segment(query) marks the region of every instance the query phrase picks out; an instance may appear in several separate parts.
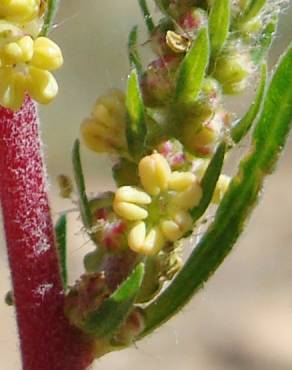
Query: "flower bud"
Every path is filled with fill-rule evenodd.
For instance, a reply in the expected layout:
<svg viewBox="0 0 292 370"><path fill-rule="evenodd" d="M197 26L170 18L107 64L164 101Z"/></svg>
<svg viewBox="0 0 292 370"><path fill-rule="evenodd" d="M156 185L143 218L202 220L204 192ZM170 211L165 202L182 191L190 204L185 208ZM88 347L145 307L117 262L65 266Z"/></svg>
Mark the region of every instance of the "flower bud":
<svg viewBox="0 0 292 370"><path fill-rule="evenodd" d="M193 114L193 115L205 120L209 119L213 115L215 111L218 107L221 101L221 87L217 80L208 76L203 82L201 90L198 98L192 105L189 110L189 114Z"/></svg>
<svg viewBox="0 0 292 370"><path fill-rule="evenodd" d="M97 198L93 199L89 202L92 218L92 225L91 236L100 248L101 248L105 251L113 253L117 252L121 250L127 246L126 233L128 227L126 221L120 219L114 211L112 207L113 196L110 192L104 194Z"/></svg>
<svg viewBox="0 0 292 370"><path fill-rule="evenodd" d="M193 119L189 119L184 123L182 131L182 142L190 152L196 155L204 157L208 157L213 154L217 144L221 139L224 132L225 126L228 122L228 117L223 110L218 110L210 119L204 120L200 117L194 117Z"/></svg>
<svg viewBox="0 0 292 370"><path fill-rule="evenodd" d="M98 99L91 113L91 117L84 120L81 126L81 135L87 147L96 152L118 153L122 153L126 151L127 145L125 133L126 121L125 95L117 89L109 91Z"/></svg>
<svg viewBox="0 0 292 370"><path fill-rule="evenodd" d="M143 94L146 104L150 106L163 106L170 102L172 96L174 91L175 81L175 74L179 65L181 61L181 57L177 55L167 55L154 61L148 66L147 70L144 75L142 81L142 86Z"/></svg>
<svg viewBox="0 0 292 370"><path fill-rule="evenodd" d="M65 299L65 312L71 323L81 329L83 329L84 321L89 314L97 309L105 299L107 299L111 293L106 283L105 277L103 273L94 273L82 275L79 281L75 285L69 292Z"/></svg>
<svg viewBox="0 0 292 370"><path fill-rule="evenodd" d="M144 312L142 308L137 307L130 313L125 322L119 330L112 341L114 346L127 346L131 345L140 334L141 334L145 327L145 317Z"/></svg>
<svg viewBox="0 0 292 370"><path fill-rule="evenodd" d="M252 41L254 39L259 35L261 31L263 26L263 21L262 23L261 17L256 17L247 22L241 23L239 23L238 28L238 29L241 33L243 38L246 42Z"/></svg>
<svg viewBox="0 0 292 370"><path fill-rule="evenodd" d="M242 91L246 88L248 78L252 71L252 64L249 55L245 53L241 53L236 51L222 56L217 59L212 76L217 79L221 83L224 94L236 94Z"/></svg>
<svg viewBox="0 0 292 370"><path fill-rule="evenodd" d="M169 140L160 144L157 149L159 153L165 157L169 164L172 170L176 170L183 169L189 164L185 153L184 152L182 144L177 140Z"/></svg>
<svg viewBox="0 0 292 370"><path fill-rule="evenodd" d="M168 3L168 7L165 7L170 15L177 20L180 16L188 11L191 7L198 6L207 5L205 4L201 4L201 3L206 1L202 0L170 0L166 3Z"/></svg>
<svg viewBox="0 0 292 370"><path fill-rule="evenodd" d="M178 31L179 31L183 30L185 34L193 38L195 37L201 27L205 26L207 23L207 16L205 11L199 8L191 8L193 9L188 9L185 13L180 16L178 20Z"/></svg>

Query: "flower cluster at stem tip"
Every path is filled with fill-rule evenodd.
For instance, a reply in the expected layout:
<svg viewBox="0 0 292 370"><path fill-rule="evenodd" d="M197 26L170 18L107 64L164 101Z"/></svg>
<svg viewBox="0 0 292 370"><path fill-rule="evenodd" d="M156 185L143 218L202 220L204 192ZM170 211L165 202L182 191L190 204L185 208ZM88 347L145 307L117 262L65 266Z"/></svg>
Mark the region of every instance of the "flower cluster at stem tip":
<svg viewBox="0 0 292 370"><path fill-rule="evenodd" d="M136 253L146 255L155 255L169 244L177 242L192 231L194 224L191 211L199 205L203 190L201 182L211 158L222 141L232 145L231 130L237 122L235 115L228 112L224 105L223 96L238 94L247 87L251 77L256 71L260 61L255 59L253 52L261 48L262 30L271 19L265 6L257 7L250 16L250 2L243 0L230 2L229 24L226 39L219 49L212 45L210 26L214 1L178 0L155 1L163 13L163 18L149 30L149 40L155 59L146 66L138 66L136 62L138 82L143 106L145 131L140 138L130 139L128 121L132 119L128 107L130 97L118 90L110 90L96 101L90 116L81 124L81 134L83 141L88 148L98 153L114 154L118 156L118 164L113 167L113 174L117 187L111 201L111 212L127 224L124 233L127 237L128 247ZM197 97L181 105L176 102L180 76L185 73L186 60L192 47L205 31L209 31L210 54L206 70ZM212 203L219 205L230 183L230 178L226 175L220 175L212 197ZM136 53L135 59L139 58L136 47L129 53ZM136 139L134 156L131 146ZM137 152L140 143L142 154Z"/></svg>
<svg viewBox="0 0 292 370"><path fill-rule="evenodd" d="M246 135L261 108L261 104L253 104L243 119L239 119L227 107L225 96L238 94L244 91L261 66L261 72L255 101L259 100L265 86L266 66L262 64L269 45L267 30L274 30L275 25L270 10L277 12L279 0L272 7L271 2L240 0L225 2L218 0L153 0L162 13L162 19L155 23L147 9L146 1L139 1L145 18L148 31L147 43L152 49L153 59L145 66L139 56L139 44L137 26L129 34L128 52L131 68L125 93L116 89L109 90L97 99L88 117L81 124L81 138L86 147L99 154L106 154L115 159L111 170L116 189L87 198L79 151L79 142L74 146L73 157L75 177L79 194L80 212L86 231L94 246L94 250L86 253L84 260L85 273L66 296L67 307L66 312L72 324L87 332L93 313L100 313L111 299L95 291L92 297L92 284L105 289L106 295L119 294L119 287L128 281L137 267L143 266L144 271L131 313L133 322L121 326L122 331L109 334L100 340L107 350L130 345L143 329L145 303L156 304L155 299L167 281L171 282L182 267L184 239L188 238L192 242L203 224L207 224L215 207L220 206L231 182L230 177L222 172L228 151ZM88 297L89 307L84 307L83 303Z"/></svg>
<svg viewBox="0 0 292 370"><path fill-rule="evenodd" d="M150 255L158 253L168 241L176 241L192 228L192 219L188 211L199 204L202 194L201 188L194 174L190 172L186 172L172 171L166 159L161 154L155 153L145 157L139 162L139 175L143 189L130 186L122 186L116 191L113 206L116 213L123 218L133 222L128 237L128 245L134 252Z"/></svg>
<svg viewBox="0 0 292 370"><path fill-rule="evenodd" d="M40 35L44 21L47 6L47 2L42 0L1 0L0 7L0 104L15 111L21 108L26 92L38 102L43 104L47 104L53 100L58 92L58 85L54 77L51 72L61 67L63 63L63 58L62 53L58 45L48 38Z"/></svg>

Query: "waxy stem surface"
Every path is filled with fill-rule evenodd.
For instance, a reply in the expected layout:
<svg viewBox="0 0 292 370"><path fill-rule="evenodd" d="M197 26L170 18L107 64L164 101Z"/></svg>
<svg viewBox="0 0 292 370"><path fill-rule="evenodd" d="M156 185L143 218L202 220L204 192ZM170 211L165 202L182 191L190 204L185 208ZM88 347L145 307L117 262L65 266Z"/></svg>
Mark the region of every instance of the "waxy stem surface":
<svg viewBox="0 0 292 370"><path fill-rule="evenodd" d="M35 104L27 97L21 110L17 114L0 106L0 194L9 259L12 277L13 289L19 331L23 365L23 370L85 370L92 360L92 344L76 329L71 327L63 311L64 296L59 268L59 263L55 245L54 234L46 190L39 138L37 113Z"/></svg>

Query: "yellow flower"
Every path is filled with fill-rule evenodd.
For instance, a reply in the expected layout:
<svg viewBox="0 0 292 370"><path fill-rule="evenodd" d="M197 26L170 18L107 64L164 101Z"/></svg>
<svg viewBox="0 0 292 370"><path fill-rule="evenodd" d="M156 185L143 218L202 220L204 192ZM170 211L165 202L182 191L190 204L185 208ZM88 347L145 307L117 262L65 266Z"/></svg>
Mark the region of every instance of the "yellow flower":
<svg viewBox="0 0 292 370"><path fill-rule="evenodd" d="M1 0L0 5L0 18L15 22L27 22L37 17L39 14L41 4L41 0Z"/></svg>
<svg viewBox="0 0 292 370"><path fill-rule="evenodd" d="M17 33L14 29L10 30L8 29L10 37L7 37L0 50L0 74L2 77L0 80L0 104L10 109L17 110L21 107L26 90L32 98L43 104L47 104L57 95L58 89L57 83L50 71L60 68L63 63L62 53L59 47L52 41L45 37L39 37L34 40L32 37L27 35L14 38L12 32Z"/></svg>
<svg viewBox="0 0 292 370"><path fill-rule="evenodd" d="M172 171L166 159L160 154L155 153L145 157L139 162L139 174L142 187L122 186L116 191L113 203L114 211L121 217L129 221L131 225L128 237L128 245L133 251L147 255L153 255L159 252L169 240L173 242L184 236L184 234L192 228L192 219L188 211L198 205L202 196L202 191L196 176L190 172L184 172Z"/></svg>
<svg viewBox="0 0 292 370"><path fill-rule="evenodd" d="M117 89L112 89L98 99L91 113L91 117L86 119L81 126L81 134L86 146L90 149L96 152L119 153L126 151L127 145L125 133L126 121L126 116L125 97L124 93Z"/></svg>

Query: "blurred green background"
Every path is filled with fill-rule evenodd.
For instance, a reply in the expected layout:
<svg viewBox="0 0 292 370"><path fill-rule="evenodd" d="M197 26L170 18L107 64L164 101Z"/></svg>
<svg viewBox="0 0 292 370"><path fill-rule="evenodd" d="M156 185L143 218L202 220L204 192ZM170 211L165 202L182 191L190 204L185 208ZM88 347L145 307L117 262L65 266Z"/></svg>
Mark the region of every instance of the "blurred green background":
<svg viewBox="0 0 292 370"><path fill-rule="evenodd" d="M275 174L267 180L260 204L255 211L249 224L235 249L205 287L180 314L147 339L122 352L111 354L95 363L92 369L109 370L154 370L158 369L179 370L287 370L292 368L292 213L292 146L290 141ZM82 255L92 248L82 229L73 203L59 199L56 184L56 176L60 173L71 174L71 161L70 154L73 141L79 134L79 123L89 114L91 107L97 96L110 87L124 88L129 69L126 50L127 36L131 27L137 23L141 25L141 44L147 39L136 0L62 0L60 9L54 30L51 35L63 49L66 64L58 74L60 93L55 102L48 107L40 108L44 146L44 156L48 169L49 188L54 219L61 211L69 210L70 227L69 256L71 283L82 271ZM0 370L17 370L21 368L13 309L6 307L2 299L0 306ZM82 153L89 192L93 194L113 187L110 175L111 158L97 156L83 148ZM279 31L270 55L269 64L271 68L289 41L291 30L291 10L283 13ZM3 237L1 232L0 265L0 294L2 298L10 287L10 282ZM253 91L253 85L245 99L234 99L233 103L236 110L243 111ZM142 48L145 60L149 57L146 46ZM157 11L153 8L154 15L158 16Z"/></svg>

